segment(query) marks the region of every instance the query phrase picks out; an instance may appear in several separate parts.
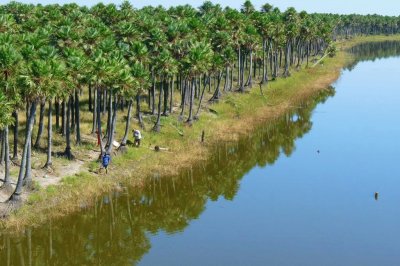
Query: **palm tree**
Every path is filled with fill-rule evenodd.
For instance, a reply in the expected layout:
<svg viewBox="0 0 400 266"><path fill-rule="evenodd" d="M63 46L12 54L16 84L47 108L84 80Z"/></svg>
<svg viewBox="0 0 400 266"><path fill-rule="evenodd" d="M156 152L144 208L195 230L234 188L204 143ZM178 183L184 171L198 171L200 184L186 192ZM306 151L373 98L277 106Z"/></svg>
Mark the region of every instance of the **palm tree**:
<svg viewBox="0 0 400 266"><path fill-rule="evenodd" d="M157 114L157 118L155 123L153 127L153 131L158 132L161 130L161 126L160 121L162 109L161 109L163 93L164 89L168 90L167 85L168 87L168 81L173 75L177 73L177 68L175 60L172 58L171 54L167 49L163 49L158 56L155 63L155 78L153 82L157 83L157 75L159 78L159 97Z"/></svg>
<svg viewBox="0 0 400 266"><path fill-rule="evenodd" d="M103 144L103 140L101 126L101 96L106 89L111 77L114 70L111 66L110 67L106 58L106 53L99 49L94 52L92 61L94 62L92 66L95 74L93 77L94 82L93 83L96 89L97 93L97 106L96 115L97 127L97 131L99 135L101 156L105 153L105 148Z"/></svg>
<svg viewBox="0 0 400 266"><path fill-rule="evenodd" d="M248 78L245 84L245 86L250 88L252 87L253 65L253 59L254 53L258 47L256 46L260 43L256 28L251 24L253 23L249 23L246 27L244 33L244 46L249 57L249 68L248 66L249 71Z"/></svg>
<svg viewBox="0 0 400 266"><path fill-rule="evenodd" d="M64 80L64 76L66 68L65 63L59 57L55 56L51 58L50 57L48 63L51 68L51 76L52 78L49 83L46 92L46 98L48 102L48 120L47 133L48 131L47 140L47 158L45 163L44 168L51 168L52 164L52 146L53 132L52 128L53 124L52 122L53 110L53 98L58 97L62 98L66 96L59 92L65 92L64 88L68 88L68 86L71 86L71 82L67 80Z"/></svg>
<svg viewBox="0 0 400 266"><path fill-rule="evenodd" d="M141 96L143 92L144 94L144 89L148 87L149 85L149 71L140 63L135 63L131 68L133 78L135 79L137 83L135 99L136 99L136 115L138 119L140 127L144 129L144 124L142 116L141 107Z"/></svg>
<svg viewBox="0 0 400 266"><path fill-rule="evenodd" d="M242 6L241 8L241 12L246 15L248 16L255 12L256 11L254 5L250 2L252 1L246 0Z"/></svg>
<svg viewBox="0 0 400 266"><path fill-rule="evenodd" d="M4 95L0 91L0 128L3 132L3 140L2 140L5 146L5 172L3 182L1 188L6 188L4 189L10 190L11 186L10 175L10 166L9 145L9 141L8 137L9 133L8 130L8 126L12 124L12 118L11 114L12 110L12 105Z"/></svg>
<svg viewBox="0 0 400 266"><path fill-rule="evenodd" d="M113 114L111 124L110 132L108 132L109 139L108 148L106 152L110 155L112 150L115 134L116 123L117 115L117 108L116 106L118 98L124 95L131 98L135 93L135 85L136 81L134 79L131 75L131 70L129 66L127 61L123 59L121 53L118 57L114 55L114 58L118 58L120 59L116 62L117 64L114 69L118 69L117 70L113 78L113 86L112 95L114 95ZM129 108L126 127L125 134L127 136L129 129L130 112L132 103ZM124 144L126 145L126 139Z"/></svg>
<svg viewBox="0 0 400 266"><path fill-rule="evenodd" d="M211 66L211 62L213 55L213 53L210 45L208 45L203 42L196 42L191 44L188 48L188 54L182 59L183 66L182 66L185 71L185 75L188 82L188 87L190 92L189 113L188 118L186 122L190 124L193 122L193 118L194 112L193 113L194 101L194 87L196 84L196 78L203 74L207 73ZM199 104L200 107L203 96L205 87L204 86L202 95Z"/></svg>
<svg viewBox="0 0 400 266"><path fill-rule="evenodd" d="M29 106L29 110L27 120L27 127L25 137L25 141L19 174L16 189L10 198L10 202L19 201L22 190L22 186L25 182L28 186L32 183L31 174L31 139L34 120L36 113L36 108L39 100L46 96L46 89L51 86L52 78L51 64L46 63L56 56L55 48L47 45L43 32L40 31L26 37L28 44L21 50L25 60L25 63L28 67L22 70L17 82L22 89L23 87L23 95ZM32 50L35 47L41 47L36 51Z"/></svg>
<svg viewBox="0 0 400 266"><path fill-rule="evenodd" d="M119 26L122 27L120 35L121 35L119 43L119 47L128 63L132 71L132 75L135 79L138 85L135 90L137 93L135 96L131 95L128 96L130 102L128 116L130 119L130 113L132 101L132 97L136 97L136 115L139 121L140 128L144 128L144 125L141 112L140 99L141 95L144 91L145 88L149 85L147 80L149 75L146 65L149 63L148 50L146 45L139 41L142 37L138 35L135 29L131 27L132 24L127 25L125 23ZM127 132L126 132L122 142L125 146L127 138Z"/></svg>
<svg viewBox="0 0 400 266"><path fill-rule="evenodd" d="M9 188L10 184L10 167L9 144L9 137L8 139L9 130L8 126L12 123L11 122L8 112L8 109L13 105L16 107L16 104L13 104L18 102L18 94L15 90L15 81L18 64L21 59L20 54L16 51L15 46L12 42L13 38L9 34L5 33L0 33L0 85L3 89L5 95L1 94L1 102L3 103L4 113L2 111L2 118L0 124L3 131L3 140L4 146L5 170L4 185Z"/></svg>
<svg viewBox="0 0 400 266"><path fill-rule="evenodd" d="M232 30L232 40L234 44L235 48L237 52L237 69L238 73L237 74L239 91L244 93L244 57L242 52L243 36L243 32L245 27L244 22L244 17L241 13L234 9L227 8L225 11L226 17L229 22L230 26Z"/></svg>
<svg viewBox="0 0 400 266"><path fill-rule="evenodd" d="M71 80L73 88L71 92L73 98L74 97L75 106L71 106L71 108L75 108L76 133L76 144L79 145L81 144L80 119L79 97L80 93L79 93L82 89L82 85L84 81L85 75L85 71L82 70L87 69L88 64L86 55L81 49L75 48L65 48L63 52L67 69L68 69L69 80Z"/></svg>
<svg viewBox="0 0 400 266"><path fill-rule="evenodd" d="M285 56L284 77L286 77L290 75L289 68L290 62L290 58L292 55L292 49L294 44L295 38L298 34L299 26L299 22L298 15L295 9L293 8L288 8L283 15L284 20L285 24L285 33L286 37L285 52Z"/></svg>
<svg viewBox="0 0 400 266"><path fill-rule="evenodd" d="M273 33L273 22L269 13L273 7L267 4L266 3L262 8L263 12L257 13L254 15L254 19L258 32L262 39L262 65L263 71L262 73L261 84L266 84L268 81L268 68L267 64L268 60L268 55L270 51L271 41L271 37Z"/></svg>

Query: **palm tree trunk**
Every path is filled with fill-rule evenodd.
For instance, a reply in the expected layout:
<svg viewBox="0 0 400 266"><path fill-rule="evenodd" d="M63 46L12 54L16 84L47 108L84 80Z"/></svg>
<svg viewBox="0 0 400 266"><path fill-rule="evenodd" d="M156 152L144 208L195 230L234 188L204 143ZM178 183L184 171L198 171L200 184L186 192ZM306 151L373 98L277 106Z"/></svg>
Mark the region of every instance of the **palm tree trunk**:
<svg viewBox="0 0 400 266"><path fill-rule="evenodd" d="M0 155L0 165L4 165L3 164L5 160L5 149L4 136L4 132L2 129L0 132L0 142L1 146Z"/></svg>
<svg viewBox="0 0 400 266"><path fill-rule="evenodd" d="M259 77L260 64L258 58L256 57L257 58L253 58L253 79L256 79L257 77L257 70L258 72L258 79Z"/></svg>
<svg viewBox="0 0 400 266"><path fill-rule="evenodd" d="M270 63L270 67L273 81L275 78L276 80L275 65L275 57L276 51L271 51Z"/></svg>
<svg viewBox="0 0 400 266"><path fill-rule="evenodd" d="M92 112L93 112L93 106L92 91L92 87L90 82L89 81L88 87L89 93L88 91L89 95L89 111Z"/></svg>
<svg viewBox="0 0 400 266"><path fill-rule="evenodd" d="M102 96L103 98L102 101L103 99L102 103L103 101L102 115L105 115L107 107L107 90L105 89L103 89L103 96Z"/></svg>
<svg viewBox="0 0 400 266"><path fill-rule="evenodd" d="M32 168L31 163L32 165L32 136L29 140L27 157L26 160L26 170L23 182L23 185L29 188L31 188L32 184L31 170Z"/></svg>
<svg viewBox="0 0 400 266"><path fill-rule="evenodd" d="M241 85L241 79L240 81L241 73L241 49L239 45L238 52L238 64L237 68L238 72L238 86L240 89Z"/></svg>
<svg viewBox="0 0 400 266"><path fill-rule="evenodd" d="M302 48L303 46L301 42L299 40L297 47L297 62L296 66L299 70L301 64L302 56Z"/></svg>
<svg viewBox="0 0 400 266"><path fill-rule="evenodd" d="M289 66L293 66L294 62L295 55L294 52L295 44L295 40L292 40L290 43L290 48L289 52L290 50L289 55L290 53L289 62Z"/></svg>
<svg viewBox="0 0 400 266"><path fill-rule="evenodd" d="M121 97L120 101L119 99L120 110L124 112L125 106L126 106L126 102L124 97Z"/></svg>
<svg viewBox="0 0 400 266"><path fill-rule="evenodd" d="M196 79L197 81L196 85L196 89L198 92L198 100L201 96L201 89L202 85L201 87L202 81L202 77L201 75Z"/></svg>
<svg viewBox="0 0 400 266"><path fill-rule="evenodd" d="M151 109L151 88L152 87L148 88L147 98L147 102L149 110Z"/></svg>
<svg viewBox="0 0 400 266"><path fill-rule="evenodd" d="M62 135L63 137L66 135L66 131L67 125L66 127L67 122L66 119L67 113L66 100L64 99L62 103Z"/></svg>
<svg viewBox="0 0 400 266"><path fill-rule="evenodd" d="M71 114L70 118L71 122L71 126L70 129L72 133L74 133L76 132L76 128L75 113L75 95L76 89L74 89L74 93L71 95L70 100L70 110Z"/></svg>
<svg viewBox="0 0 400 266"><path fill-rule="evenodd" d="M267 51L266 52L267 46L267 40L264 39L263 42L263 60L262 64L263 72L262 77L261 84L266 84L268 82L267 71L267 55L266 57Z"/></svg>
<svg viewBox="0 0 400 266"><path fill-rule="evenodd" d="M212 97L209 101L211 102L214 101L218 101L220 98L221 97L220 86L221 81L222 73L220 70L218 73L217 79L217 83L215 91Z"/></svg>
<svg viewBox="0 0 400 266"><path fill-rule="evenodd" d="M207 86L206 80L203 85L203 89L200 97L199 104L198 108L194 117L195 120L198 120L199 118L202 102L202 101L204 97L204 93Z"/></svg>
<svg viewBox="0 0 400 266"><path fill-rule="evenodd" d="M99 88L97 88L97 133L99 137L101 156L105 153L103 144L101 126L101 89Z"/></svg>
<svg viewBox="0 0 400 266"><path fill-rule="evenodd" d="M151 112L153 116L155 113L155 99L156 95L155 97L156 91L156 79L154 74L154 70L152 74L153 76L151 91Z"/></svg>
<svg viewBox="0 0 400 266"><path fill-rule="evenodd" d="M2 188L4 188L8 189L11 187L10 174L10 166L9 143L9 139L8 134L9 136L9 130L8 126L5 126L3 133L3 141L5 145L5 171L3 183Z"/></svg>
<svg viewBox="0 0 400 266"><path fill-rule="evenodd" d="M56 130L58 130L60 125L59 122L59 117L60 105L58 99L55 99L55 105L56 121Z"/></svg>
<svg viewBox="0 0 400 266"><path fill-rule="evenodd" d="M68 160L72 160L73 158L71 151L71 141L70 137L71 133L70 123L72 104L72 96L70 96L69 99L67 107L66 122L66 148L64 154L64 155Z"/></svg>
<svg viewBox="0 0 400 266"><path fill-rule="evenodd" d="M284 69L285 67L283 76L286 77L290 76L289 70L290 58L290 49L291 45L289 44L292 42L288 41L287 40L285 55L285 64Z"/></svg>
<svg viewBox="0 0 400 266"><path fill-rule="evenodd" d="M14 111L12 115L14 119L13 134L14 138L13 147L13 155L12 160L15 161L18 159L18 141L19 137L18 134L19 124L18 115L18 111Z"/></svg>
<svg viewBox="0 0 400 266"><path fill-rule="evenodd" d="M29 114L29 117L27 121L27 127L26 131L25 142L22 156L19 174L15 191L14 192L9 199L9 201L19 201L21 193L22 193L23 179L25 173L26 167L26 163L29 149L28 148L31 139L34 121L35 113L36 115L36 110L37 102L35 101L31 103Z"/></svg>
<svg viewBox="0 0 400 266"><path fill-rule="evenodd" d="M233 87L233 68L231 68L230 71L230 80L229 91L232 91Z"/></svg>
<svg viewBox="0 0 400 266"><path fill-rule="evenodd" d="M47 148L47 158L44 168L48 168L52 166L52 99L49 99L48 116L48 125L47 129L48 133Z"/></svg>
<svg viewBox="0 0 400 266"><path fill-rule="evenodd" d="M193 114L194 96L195 82L195 78L192 78L190 86L190 91L189 114L188 118L186 122L190 124L193 122Z"/></svg>
<svg viewBox="0 0 400 266"><path fill-rule="evenodd" d="M172 114L173 112L173 97L174 85L173 87L174 83L174 76L173 76L171 81L170 90L170 98L169 109L169 113Z"/></svg>
<svg viewBox="0 0 400 266"><path fill-rule="evenodd" d="M240 70L240 77L239 75L240 85L239 90L240 92L244 92L244 80L245 64L246 58L245 53L242 57L241 64L239 68Z"/></svg>
<svg viewBox="0 0 400 266"><path fill-rule="evenodd" d="M113 108L113 97L111 92L109 92L109 100L108 104L109 104L108 110L107 123L107 136L106 134L107 140L106 147L109 147L110 143L111 136L112 134L111 130L112 124L112 118L113 112L112 114Z"/></svg>
<svg viewBox="0 0 400 266"><path fill-rule="evenodd" d="M160 122L161 112L161 107L163 91L163 84L164 86L163 76L161 79L160 85L159 100L158 105L158 109L157 120L153 128L153 131L158 132L160 132L161 128Z"/></svg>
<svg viewBox="0 0 400 266"><path fill-rule="evenodd" d="M139 121L139 124L142 129L144 128L144 124L141 111L140 95L139 91L135 97L136 99L136 109L137 113L136 114Z"/></svg>
<svg viewBox="0 0 400 266"><path fill-rule="evenodd" d="M252 74L253 68L253 52L254 51L250 50L249 55L250 62L249 69L249 73L248 78L245 85L247 87L252 88L252 76L253 72Z"/></svg>
<svg viewBox="0 0 400 266"><path fill-rule="evenodd" d="M81 140L80 123L80 117L79 100L79 94L78 90L75 90L75 112L76 130L76 145L80 145L81 144Z"/></svg>
<svg viewBox="0 0 400 266"><path fill-rule="evenodd" d="M186 79L182 82L184 82L181 95L182 95L181 98L182 98L181 105L181 109L180 118L183 120L185 106L186 104L187 85L187 79Z"/></svg>
<svg viewBox="0 0 400 266"><path fill-rule="evenodd" d="M224 81L225 79L224 86L224 90L225 92L228 91L229 83L229 67L227 66L225 70L225 74Z"/></svg>
<svg viewBox="0 0 400 266"><path fill-rule="evenodd" d="M275 52L274 65L274 79L278 78L279 72L279 67L280 69L279 62L279 51L277 51Z"/></svg>
<svg viewBox="0 0 400 266"><path fill-rule="evenodd" d="M113 106L111 124L111 128L109 134L110 134L109 141L110 142L107 150L107 154L111 154L112 151L115 134L116 123L117 113L117 97L115 94L113 98Z"/></svg>
<svg viewBox="0 0 400 266"><path fill-rule="evenodd" d="M168 107L169 93L169 82L168 78L163 82L165 83L164 86L165 86L164 91L164 102L163 111L162 115L164 116L168 116L168 109L169 111Z"/></svg>
<svg viewBox="0 0 400 266"><path fill-rule="evenodd" d="M197 84L195 80L194 90L193 94L194 92L194 99L197 99L199 97L198 93Z"/></svg>
<svg viewBox="0 0 400 266"><path fill-rule="evenodd" d="M93 99L93 105L92 122L92 127L91 134L95 134L96 130L97 118L97 100L97 93L95 89L92 91L94 92Z"/></svg>
<svg viewBox="0 0 400 266"><path fill-rule="evenodd" d="M126 124L124 136L122 140L121 141L121 146L126 146L127 142L127 140L129 132L131 119L131 113L133 102L132 98L129 102L128 109L127 119Z"/></svg>
<svg viewBox="0 0 400 266"><path fill-rule="evenodd" d="M42 134L44 130L44 121L45 103L47 102L43 101L40 104L40 112L39 123L38 132L36 138L35 144L34 145L34 149L38 149L40 146L40 142L42 135Z"/></svg>

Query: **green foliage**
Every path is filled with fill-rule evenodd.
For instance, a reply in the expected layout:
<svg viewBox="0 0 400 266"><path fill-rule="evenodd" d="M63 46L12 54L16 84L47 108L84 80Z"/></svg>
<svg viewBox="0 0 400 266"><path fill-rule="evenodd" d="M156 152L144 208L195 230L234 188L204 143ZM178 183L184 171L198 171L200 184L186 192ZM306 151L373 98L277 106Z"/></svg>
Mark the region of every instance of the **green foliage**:
<svg viewBox="0 0 400 266"><path fill-rule="evenodd" d="M1 91L0 92L0 129L4 128L4 127L9 125L13 122L12 121L11 115L12 109L11 103L7 101L6 97L3 95Z"/></svg>
<svg viewBox="0 0 400 266"><path fill-rule="evenodd" d="M332 57L336 56L338 48L337 50L337 48L335 44L333 43L331 43L327 49L327 54L331 57Z"/></svg>

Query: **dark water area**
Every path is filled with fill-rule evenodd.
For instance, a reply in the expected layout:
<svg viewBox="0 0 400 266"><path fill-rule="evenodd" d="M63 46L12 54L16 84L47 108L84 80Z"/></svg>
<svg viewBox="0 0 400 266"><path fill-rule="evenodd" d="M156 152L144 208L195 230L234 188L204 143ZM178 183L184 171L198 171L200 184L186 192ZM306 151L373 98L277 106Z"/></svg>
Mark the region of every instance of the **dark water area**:
<svg viewBox="0 0 400 266"><path fill-rule="evenodd" d="M397 265L400 260L400 177L398 168L400 95L398 85L400 81L400 51L394 43L356 47L352 51L360 58L356 64L345 69L339 81L329 88L295 108L271 124L265 125L236 143L220 143L207 162L182 172L180 176L168 178L152 177L142 190L127 188L120 192L114 192L99 198L94 207L34 229L28 229L19 237L1 233L0 238L0 265L237 265ZM375 50L391 49L390 53ZM374 192L380 192L376 200Z"/></svg>

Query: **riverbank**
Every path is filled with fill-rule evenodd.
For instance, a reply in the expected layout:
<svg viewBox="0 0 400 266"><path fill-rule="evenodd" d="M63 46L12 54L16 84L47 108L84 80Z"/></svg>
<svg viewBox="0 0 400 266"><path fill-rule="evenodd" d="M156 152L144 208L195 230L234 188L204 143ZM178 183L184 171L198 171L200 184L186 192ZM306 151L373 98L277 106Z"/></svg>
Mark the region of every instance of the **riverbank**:
<svg viewBox="0 0 400 266"><path fill-rule="evenodd" d="M161 133L144 132L144 137L142 147L138 149L130 147L126 154L114 157L108 176L97 173L98 164L92 159L84 164L83 169L87 169L73 175L62 178L56 183L29 194L24 205L18 211L2 222L2 226L11 230L19 230L26 226L34 226L78 210L93 203L98 196L111 189L117 189L125 185L134 186L141 186L145 181L147 177L152 175L163 176L173 175L199 161L207 159L212 146L220 142L237 140L241 134L247 134L260 124L273 120L286 112L303 100L326 88L339 77L341 69L355 59L344 50L363 42L376 42L388 40L400 40L400 36L377 36L357 38L350 40L338 42L339 52L335 58L325 58L317 67L304 69L297 71L292 70L292 76L286 79L281 79L269 83L263 90L265 98L261 96L260 90L256 84L247 94L226 94L219 103L208 106L213 111L203 112L199 120L191 126L176 122L176 116L165 117L162 121L163 127ZM150 148L155 146L166 147L169 151L155 152ZM201 143L200 139L203 129L205 133L205 142ZM150 129L151 120L146 128Z"/></svg>

